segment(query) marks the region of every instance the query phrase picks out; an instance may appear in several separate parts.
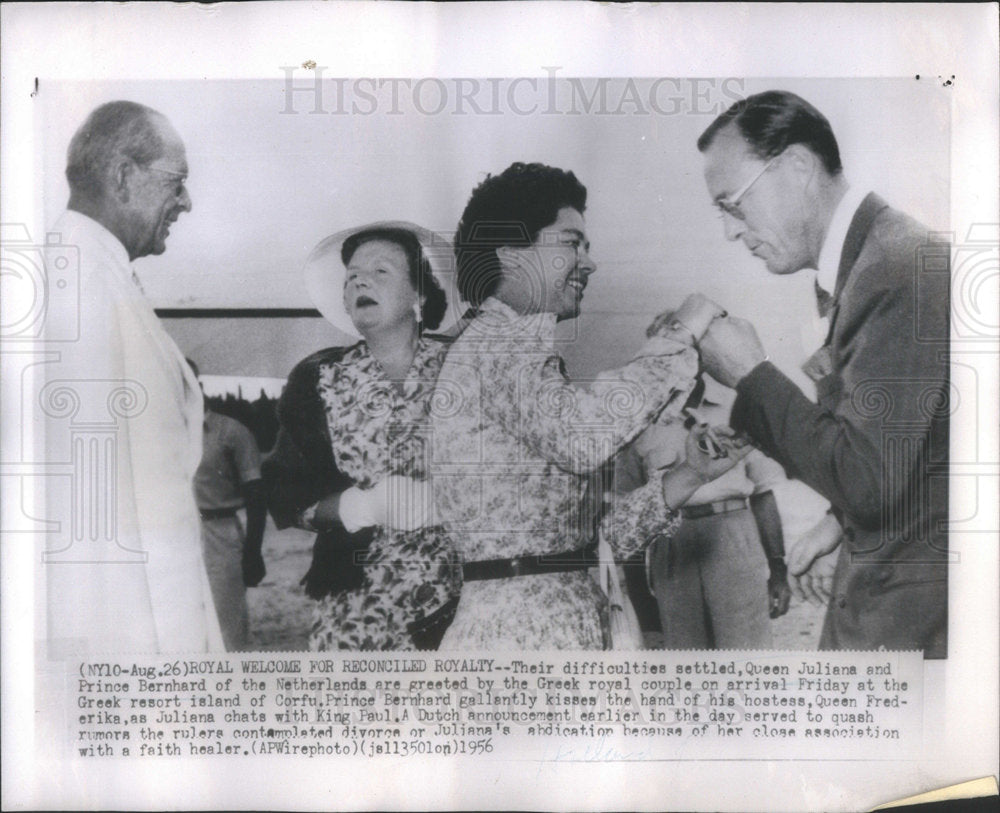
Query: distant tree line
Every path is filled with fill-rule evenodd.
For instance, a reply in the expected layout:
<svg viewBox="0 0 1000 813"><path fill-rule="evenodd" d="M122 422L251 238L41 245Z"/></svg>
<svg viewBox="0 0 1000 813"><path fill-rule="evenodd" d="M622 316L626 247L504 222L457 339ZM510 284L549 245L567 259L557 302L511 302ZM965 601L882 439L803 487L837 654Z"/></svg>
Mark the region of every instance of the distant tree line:
<svg viewBox="0 0 1000 813"><path fill-rule="evenodd" d="M225 396L209 396L205 398L207 407L217 413L236 419L245 425L253 434L261 452L265 453L271 450L275 442L279 426L277 415L277 399L270 398L262 389L256 401L247 401L240 389L237 395L228 392Z"/></svg>

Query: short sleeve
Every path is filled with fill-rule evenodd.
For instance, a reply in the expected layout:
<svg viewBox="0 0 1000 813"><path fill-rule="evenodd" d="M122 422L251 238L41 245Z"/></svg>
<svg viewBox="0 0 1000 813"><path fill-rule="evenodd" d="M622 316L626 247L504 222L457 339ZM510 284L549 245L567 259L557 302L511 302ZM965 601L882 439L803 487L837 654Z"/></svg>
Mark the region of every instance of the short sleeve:
<svg viewBox="0 0 1000 813"><path fill-rule="evenodd" d="M227 434L227 443L231 451L233 462L239 476L241 484L261 479L261 457L255 440L251 432L241 423L234 420L230 425Z"/></svg>

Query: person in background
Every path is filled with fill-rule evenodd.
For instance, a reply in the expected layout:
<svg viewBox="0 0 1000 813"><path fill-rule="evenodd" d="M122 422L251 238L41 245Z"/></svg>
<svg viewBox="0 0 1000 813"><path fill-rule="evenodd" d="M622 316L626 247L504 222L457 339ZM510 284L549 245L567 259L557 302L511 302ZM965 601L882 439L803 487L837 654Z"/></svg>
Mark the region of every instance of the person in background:
<svg viewBox="0 0 1000 813"><path fill-rule="evenodd" d="M790 595L781 520L772 488L786 481L782 467L755 449L721 477L699 488L680 509L682 523L672 537L659 537L647 550L647 574L659 611L665 649L766 649L772 646L770 620L788 611ZM640 486L656 473L668 471L683 460L686 433L679 422L651 425L615 460L616 491L623 494ZM704 375L686 404L688 413L712 424L727 424L733 394ZM672 321L674 312L666 312L651 325L647 335L654 335L658 324Z"/></svg>
<svg viewBox="0 0 1000 813"><path fill-rule="evenodd" d="M844 535L816 532L808 540L818 564L839 541L840 550L819 648L824 650L921 649L927 658L947 657L948 577L948 425L952 395L949 382L949 245L874 194L849 184L843 171L838 144L827 119L807 101L787 91L767 91L742 100L718 117L699 138L708 190L721 216L727 239L740 240L774 275L816 269L817 307L830 320L826 341L804 368L817 384L818 403L813 402L768 360L752 324L736 318L716 319L699 345L704 367L714 378L737 391L730 424L830 502Z"/></svg>
<svg viewBox="0 0 1000 813"><path fill-rule="evenodd" d="M262 553L267 507L260 468L260 453L253 435L241 422L210 410L206 401L204 413L203 455L194 482L196 502L200 511L203 553L213 597L227 651L242 651L249 647L249 615L245 588L258 586L266 574ZM245 507L247 524L245 532L237 512ZM186 359L198 377L198 365Z"/></svg>
<svg viewBox="0 0 1000 813"><path fill-rule="evenodd" d="M292 371L278 406L280 428L275 448L263 464L270 509L279 529L293 526L317 532L311 568L303 580L308 596L317 600L310 637L311 650L435 650L453 616L462 582L449 535L431 522L427 443L432 394L448 343L424 332L438 327L446 311L446 298L430 264L443 239L412 223L392 221L348 229L322 240L309 256L305 272L307 289L320 312L343 333L363 339L349 346L326 348L304 359Z"/></svg>
<svg viewBox="0 0 1000 813"><path fill-rule="evenodd" d="M199 519L191 485L202 454L203 398L192 370L157 318L131 264L141 257L163 254L171 227L192 205L185 184L188 168L184 143L164 115L134 101L115 101L97 107L74 134L68 149L66 174L71 192L67 209L49 231L79 256L79 331L75 340L58 344L58 359L46 366L56 392L77 400L79 424L109 431L100 443L76 444L81 448L107 450L111 458L80 465L79 493L83 498L80 537L66 541L70 547L46 553L49 653L53 658L129 652L144 654L219 651L224 648L201 553ZM74 451L63 447L73 436L57 432L60 401L47 404L46 460L66 460ZM46 491L52 518L65 514L65 500L54 488ZM45 257L49 273L59 275L64 253Z"/></svg>

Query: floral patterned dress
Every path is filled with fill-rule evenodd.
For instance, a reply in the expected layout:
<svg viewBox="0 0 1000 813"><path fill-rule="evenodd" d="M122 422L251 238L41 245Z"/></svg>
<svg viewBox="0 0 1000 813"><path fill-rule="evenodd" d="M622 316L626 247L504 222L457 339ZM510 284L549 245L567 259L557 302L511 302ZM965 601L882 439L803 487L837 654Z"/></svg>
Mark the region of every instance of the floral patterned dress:
<svg viewBox="0 0 1000 813"><path fill-rule="evenodd" d="M264 464L265 478L274 482L272 504L276 520L319 532L311 523L319 499L353 484L366 490L391 474L423 480L427 474L427 437L430 426L428 406L447 345L421 337L409 372L402 382L390 381L364 341L344 350L324 351L304 361L290 379L283 401L287 401L275 454ZM436 615L459 595L462 577L450 539L440 527L404 532L380 527L369 530L357 559L361 571L360 582L349 589L326 589L316 605L310 636L311 650L411 650L417 648L411 627ZM351 540L340 526L340 537L332 544L342 546ZM346 565L343 558L334 567Z"/></svg>
<svg viewBox="0 0 1000 813"><path fill-rule="evenodd" d="M586 385L569 383L554 341L555 318L550 314L520 315L497 299L488 299L472 322L452 346L439 375L434 399L432 480L437 511L466 562L580 550L592 535L585 496L586 476L599 468L654 419L678 415L698 373L696 352L680 342L661 342L661 355L640 358L622 368L602 374ZM465 582L455 618L441 645L441 649L603 649L608 643L607 607L603 592L586 569ZM666 508L659 482L652 482L617 500L603 520L604 533L619 556L625 558L658 535L672 533L680 517Z"/></svg>

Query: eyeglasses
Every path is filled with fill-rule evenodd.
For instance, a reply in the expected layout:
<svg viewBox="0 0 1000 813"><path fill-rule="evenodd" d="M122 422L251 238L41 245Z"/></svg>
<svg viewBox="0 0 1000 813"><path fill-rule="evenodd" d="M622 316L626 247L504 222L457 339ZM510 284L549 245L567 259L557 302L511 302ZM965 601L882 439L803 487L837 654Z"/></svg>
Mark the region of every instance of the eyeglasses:
<svg viewBox="0 0 1000 813"><path fill-rule="evenodd" d="M181 172L174 170L158 167L154 165L148 165L144 168L163 174L184 179L187 177L187 172Z"/></svg>
<svg viewBox="0 0 1000 813"><path fill-rule="evenodd" d="M736 219L743 220L745 216L739 205L741 200L764 174L781 156L779 154L766 162L759 172L754 175L747 183L731 196L718 198L714 203L721 218L725 213Z"/></svg>
<svg viewBox="0 0 1000 813"><path fill-rule="evenodd" d="M154 172L174 178L178 180L178 187L176 191L177 196L180 197L185 190L185 182L187 178L187 173L159 167L152 165L145 166L145 168Z"/></svg>

